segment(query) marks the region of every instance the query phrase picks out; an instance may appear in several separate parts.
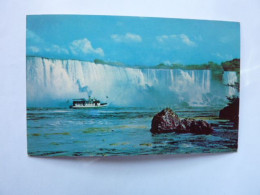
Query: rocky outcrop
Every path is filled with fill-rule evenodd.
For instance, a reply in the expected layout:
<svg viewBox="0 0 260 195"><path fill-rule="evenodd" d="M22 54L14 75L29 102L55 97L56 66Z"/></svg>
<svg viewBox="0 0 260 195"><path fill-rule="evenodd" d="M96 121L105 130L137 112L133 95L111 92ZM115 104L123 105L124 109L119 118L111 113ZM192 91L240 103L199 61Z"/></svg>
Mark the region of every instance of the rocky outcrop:
<svg viewBox="0 0 260 195"><path fill-rule="evenodd" d="M210 124L205 121L201 120L187 119L183 119L181 120L176 113L171 110L170 108L166 108L154 116L152 122L151 129L150 131L155 134L166 133L172 132L181 133L186 133L205 134L209 134L213 132L213 130Z"/></svg>
<svg viewBox="0 0 260 195"><path fill-rule="evenodd" d="M233 122L234 122L234 126L237 127L238 127L239 121L239 99L240 98L236 97L231 98L233 97L227 99L230 101L228 106L227 106L221 110L220 109L219 117L223 119L227 119Z"/></svg>
<svg viewBox="0 0 260 195"><path fill-rule="evenodd" d="M152 125L151 132L154 133L166 133L175 131L180 125L181 123L181 121L176 113L173 112L170 108L166 108L154 116L152 121Z"/></svg>

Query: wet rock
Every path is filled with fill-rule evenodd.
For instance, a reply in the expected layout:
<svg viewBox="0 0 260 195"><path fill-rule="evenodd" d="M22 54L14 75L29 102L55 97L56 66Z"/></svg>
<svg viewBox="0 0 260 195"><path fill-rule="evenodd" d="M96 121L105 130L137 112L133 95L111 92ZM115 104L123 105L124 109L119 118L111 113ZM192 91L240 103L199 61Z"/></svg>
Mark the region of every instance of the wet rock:
<svg viewBox="0 0 260 195"><path fill-rule="evenodd" d="M152 121L151 132L156 134L163 133L175 132L178 133L186 133L205 134L209 134L213 132L213 129L210 124L205 121L201 120L188 119L190 118L180 120L180 119L177 114L170 109L171 108L166 108L154 116L153 120Z"/></svg>
<svg viewBox="0 0 260 195"><path fill-rule="evenodd" d="M166 133L175 131L180 124L182 124L179 122L181 122L177 114L173 112L170 108L166 108L154 116L152 121L152 125L151 132L154 133Z"/></svg>
<svg viewBox="0 0 260 195"><path fill-rule="evenodd" d="M220 109L219 117L223 119L227 119L234 122L234 126L237 127L238 127L239 121L239 98L237 97L232 97L227 99L230 101L228 106L227 106L221 110Z"/></svg>
<svg viewBox="0 0 260 195"><path fill-rule="evenodd" d="M201 120L195 120L191 123L190 130L191 132L197 134L211 134L213 131L213 129L210 124L205 121Z"/></svg>

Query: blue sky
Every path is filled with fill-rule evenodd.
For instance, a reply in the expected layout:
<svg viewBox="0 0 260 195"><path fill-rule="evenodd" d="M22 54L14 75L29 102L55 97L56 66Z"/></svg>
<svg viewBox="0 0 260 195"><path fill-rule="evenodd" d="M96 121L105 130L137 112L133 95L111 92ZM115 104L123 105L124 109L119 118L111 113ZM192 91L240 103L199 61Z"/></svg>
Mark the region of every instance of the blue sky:
<svg viewBox="0 0 260 195"><path fill-rule="evenodd" d="M97 59L101 59L105 61L121 62L128 65L135 65L152 66L161 63L171 64L171 63L194 64L201 64L209 61L213 61L218 63L235 58L240 58L240 26L238 22L230 22L180 19L160 18L134 17L104 16L62 15L31 15L27 17L26 40L26 56L39 56L51 58L66 59L76 59L90 61Z"/></svg>

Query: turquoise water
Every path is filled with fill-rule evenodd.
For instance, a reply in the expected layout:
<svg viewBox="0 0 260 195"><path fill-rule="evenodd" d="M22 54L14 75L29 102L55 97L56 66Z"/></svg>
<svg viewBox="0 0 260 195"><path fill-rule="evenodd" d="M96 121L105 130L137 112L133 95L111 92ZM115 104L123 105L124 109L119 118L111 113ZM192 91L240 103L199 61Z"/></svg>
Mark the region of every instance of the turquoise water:
<svg viewBox="0 0 260 195"><path fill-rule="evenodd" d="M175 110L180 117L190 117L203 119L211 123L214 129L214 133L210 135L178 134L174 133L155 135L150 134L151 121L154 115L159 112L162 108L119 108L107 107L105 108L82 109L46 108L42 109L36 108L27 109L27 120L28 154L34 156L100 156L123 155L171 154L186 153L232 152L230 151L236 151L237 147L238 130L233 127L233 123L225 120L218 119L218 109L207 108L190 108Z"/></svg>

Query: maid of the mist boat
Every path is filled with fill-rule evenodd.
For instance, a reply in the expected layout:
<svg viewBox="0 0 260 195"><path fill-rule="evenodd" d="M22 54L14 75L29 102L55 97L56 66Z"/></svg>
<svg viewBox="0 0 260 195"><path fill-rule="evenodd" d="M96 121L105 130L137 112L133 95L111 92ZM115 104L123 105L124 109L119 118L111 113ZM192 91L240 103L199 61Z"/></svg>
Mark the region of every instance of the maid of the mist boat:
<svg viewBox="0 0 260 195"><path fill-rule="evenodd" d="M100 100L95 99L97 98L91 98L90 95L87 101L85 98L77 99L73 99L73 105L69 107L75 109L86 108L92 108L103 107L107 106L107 103L101 103Z"/></svg>

